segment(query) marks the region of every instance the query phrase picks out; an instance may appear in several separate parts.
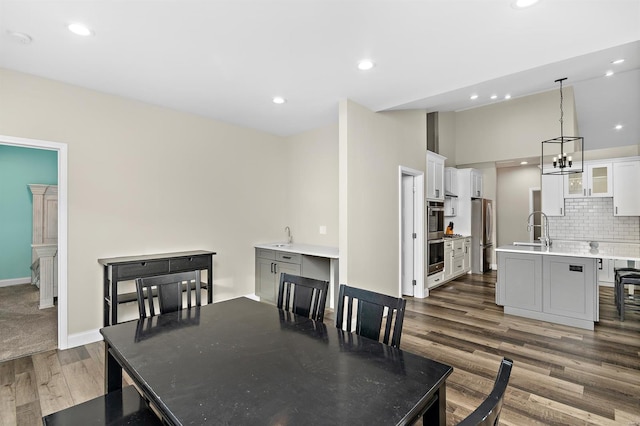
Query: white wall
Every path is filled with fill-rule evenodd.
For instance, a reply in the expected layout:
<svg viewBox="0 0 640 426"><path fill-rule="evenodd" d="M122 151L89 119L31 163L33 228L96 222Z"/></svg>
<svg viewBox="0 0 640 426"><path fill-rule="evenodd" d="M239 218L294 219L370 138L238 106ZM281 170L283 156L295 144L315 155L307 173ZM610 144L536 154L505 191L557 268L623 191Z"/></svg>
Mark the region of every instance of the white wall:
<svg viewBox="0 0 640 426"><path fill-rule="evenodd" d="M492 105L459 112L455 115L456 164L471 164L540 156L541 152L541 141L560 136L560 125L559 90L555 90L539 94L497 103ZM573 88L569 86L563 89L564 97L564 135L576 135L573 95Z"/></svg>
<svg viewBox="0 0 640 426"><path fill-rule="evenodd" d="M340 282L392 295L399 295L399 210L398 169L400 165L414 169L424 171L426 166L426 114L421 111L402 111L383 113L375 113L349 100L340 102L340 251L341 255Z"/></svg>
<svg viewBox="0 0 640 426"><path fill-rule="evenodd" d="M540 188L540 169L535 166L525 166L523 167L507 167L497 169L496 219L497 241L498 246L509 244L515 241L529 241L530 237L526 223L529 212L529 188Z"/></svg>
<svg viewBox="0 0 640 426"><path fill-rule="evenodd" d="M309 244L338 247L338 219L338 125L334 125L302 133L288 138L288 157L285 169L286 188L288 211L291 218L291 225L294 241ZM323 236L319 232L319 226L326 226L327 233Z"/></svg>
<svg viewBox="0 0 640 426"><path fill-rule="evenodd" d="M288 144L283 138L211 120L15 72L0 69L0 134L58 142L68 144L69 213L68 254L68 333L73 334L96 329L102 325L102 273L97 258L197 249L215 250L215 300L254 292L254 243L282 239L282 229L293 220L286 206L285 190L273 190L286 186L287 179Z"/></svg>

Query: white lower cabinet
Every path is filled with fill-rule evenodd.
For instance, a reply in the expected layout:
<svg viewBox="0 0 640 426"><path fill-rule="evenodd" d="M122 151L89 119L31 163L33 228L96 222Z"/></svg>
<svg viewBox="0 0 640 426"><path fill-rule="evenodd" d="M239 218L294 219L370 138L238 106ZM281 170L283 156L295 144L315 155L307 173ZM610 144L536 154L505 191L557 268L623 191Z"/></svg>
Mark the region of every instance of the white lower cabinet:
<svg viewBox="0 0 640 426"><path fill-rule="evenodd" d="M470 251L471 243L471 237L465 238L445 239L444 248L444 270L442 283L449 281L469 271L471 267L471 255Z"/></svg>
<svg viewBox="0 0 640 426"><path fill-rule="evenodd" d="M504 306L504 313L593 330L595 322L599 321L597 274L597 259L593 258L507 252L499 251L498 256L498 278L496 284L496 304Z"/></svg>
<svg viewBox="0 0 640 426"><path fill-rule="evenodd" d="M543 256L543 275L543 311L547 313L584 320L598 321L598 288L596 284L595 267L596 259L592 258L553 256Z"/></svg>
<svg viewBox="0 0 640 426"><path fill-rule="evenodd" d="M429 275L427 278L427 285L428 289L431 289L440 285L444 283L445 282L444 277L444 272L440 272Z"/></svg>
<svg viewBox="0 0 640 426"><path fill-rule="evenodd" d="M516 254L512 253L498 252L498 269L496 299L496 304L531 311L538 312L542 311L542 256L535 254Z"/></svg>

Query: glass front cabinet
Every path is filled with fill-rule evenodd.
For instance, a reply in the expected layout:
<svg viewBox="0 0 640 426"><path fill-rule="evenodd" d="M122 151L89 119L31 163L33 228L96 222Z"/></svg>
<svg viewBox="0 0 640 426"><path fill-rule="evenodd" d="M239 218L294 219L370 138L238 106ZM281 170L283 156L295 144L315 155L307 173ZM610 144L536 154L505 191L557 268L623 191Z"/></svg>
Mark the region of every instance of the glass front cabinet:
<svg viewBox="0 0 640 426"><path fill-rule="evenodd" d="M584 173L577 173L565 175L565 187L564 194L565 198L580 197L613 197L612 172L612 163L598 163L596 164L584 164Z"/></svg>

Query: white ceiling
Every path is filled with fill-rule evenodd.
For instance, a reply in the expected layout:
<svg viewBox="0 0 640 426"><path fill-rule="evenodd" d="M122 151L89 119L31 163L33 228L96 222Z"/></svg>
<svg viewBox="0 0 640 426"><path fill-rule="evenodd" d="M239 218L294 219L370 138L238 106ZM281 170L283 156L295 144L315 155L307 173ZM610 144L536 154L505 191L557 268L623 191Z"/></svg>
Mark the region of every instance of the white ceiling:
<svg viewBox="0 0 640 426"><path fill-rule="evenodd" d="M487 99L490 94L520 96L556 88L555 79L568 76L566 85L599 77L608 69L621 72L640 68L640 0L542 0L532 8L517 11L508 0L253 0L0 0L0 67L20 71L281 135L289 135L337 122L339 100L349 98L375 111L392 109L423 108L429 111L459 110L493 102ZM85 22L96 34L83 39L65 29L71 22ZM370 57L377 65L369 72L358 71L356 62ZM27 33L34 41L27 45L16 42L9 32ZM288 100L283 106L271 103L272 96L282 96ZM621 55L628 60L616 67L609 63ZM469 101L470 93L479 93L477 101Z"/></svg>

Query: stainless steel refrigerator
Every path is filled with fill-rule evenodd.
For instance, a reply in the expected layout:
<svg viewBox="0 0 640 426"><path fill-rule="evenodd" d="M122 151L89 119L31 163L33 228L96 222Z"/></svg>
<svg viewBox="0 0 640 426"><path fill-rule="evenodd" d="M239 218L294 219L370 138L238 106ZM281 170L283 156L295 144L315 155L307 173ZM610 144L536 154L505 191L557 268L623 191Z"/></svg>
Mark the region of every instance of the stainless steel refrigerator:
<svg viewBox="0 0 640 426"><path fill-rule="evenodd" d="M484 273L491 269L493 245L492 241L493 221L492 200L484 199L472 199L471 232L472 230L472 260L471 265L473 273Z"/></svg>

